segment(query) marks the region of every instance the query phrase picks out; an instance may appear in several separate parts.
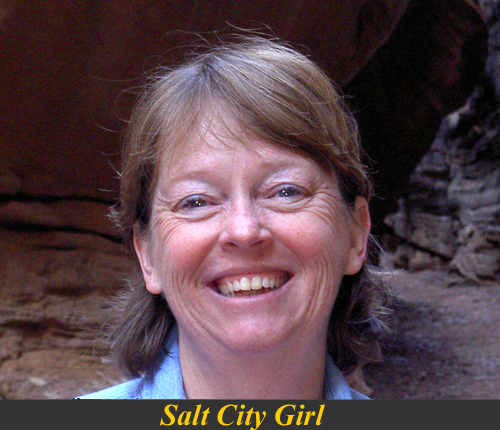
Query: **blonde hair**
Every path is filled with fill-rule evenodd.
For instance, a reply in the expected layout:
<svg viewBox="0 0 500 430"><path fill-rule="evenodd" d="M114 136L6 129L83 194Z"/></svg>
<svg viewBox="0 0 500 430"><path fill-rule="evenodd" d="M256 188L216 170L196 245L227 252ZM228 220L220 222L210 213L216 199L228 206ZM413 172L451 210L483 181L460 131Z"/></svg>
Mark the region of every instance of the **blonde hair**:
<svg viewBox="0 0 500 430"><path fill-rule="evenodd" d="M346 206L351 208L358 195L370 201L371 183L361 160L361 149L356 124L345 106L341 93L315 63L298 51L283 43L260 37L239 37L236 41L224 43L192 56L183 64L155 75L146 86L132 113L123 151L120 203L114 213L114 219L123 232L125 243L132 249L134 224L143 232L148 230L151 204L160 158L174 154L199 128L203 121L214 121L233 137L238 138L233 126L259 139L297 151L309 157L337 178ZM358 365L364 359L374 359L378 354L377 338L384 327L379 317L383 312L384 290L368 280L366 269L344 282L331 318L329 349L337 364L344 369ZM175 320L163 296L153 296L146 291L140 271L119 302L119 320L110 335L119 366L128 374L133 376L149 370Z"/></svg>

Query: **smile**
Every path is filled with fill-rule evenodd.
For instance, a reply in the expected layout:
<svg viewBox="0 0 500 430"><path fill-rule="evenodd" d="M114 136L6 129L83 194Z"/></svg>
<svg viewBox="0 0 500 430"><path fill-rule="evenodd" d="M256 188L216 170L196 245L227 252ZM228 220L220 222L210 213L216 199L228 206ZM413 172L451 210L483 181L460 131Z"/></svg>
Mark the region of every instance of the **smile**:
<svg viewBox="0 0 500 430"><path fill-rule="evenodd" d="M273 291L272 290L280 288L290 277L286 274L281 275L267 276L257 276L249 277L245 276L238 279L228 280L221 282L217 282L218 292L225 297L235 297L240 296L261 294Z"/></svg>

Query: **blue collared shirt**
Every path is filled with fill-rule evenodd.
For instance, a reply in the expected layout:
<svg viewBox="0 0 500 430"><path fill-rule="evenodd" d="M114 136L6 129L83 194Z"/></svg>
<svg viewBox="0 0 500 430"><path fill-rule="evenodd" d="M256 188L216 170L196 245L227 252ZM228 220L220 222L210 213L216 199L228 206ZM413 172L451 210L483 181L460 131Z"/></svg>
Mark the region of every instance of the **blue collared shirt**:
<svg viewBox="0 0 500 430"><path fill-rule="evenodd" d="M166 351L159 361L160 365L154 372L150 372L143 376L96 392L79 397L79 399L187 399L184 390L179 358L177 329L174 329L166 342ZM367 399L369 398L350 388L340 371L335 365L331 357L327 354L325 370L325 384L324 391L326 400L344 400L351 399L356 400Z"/></svg>

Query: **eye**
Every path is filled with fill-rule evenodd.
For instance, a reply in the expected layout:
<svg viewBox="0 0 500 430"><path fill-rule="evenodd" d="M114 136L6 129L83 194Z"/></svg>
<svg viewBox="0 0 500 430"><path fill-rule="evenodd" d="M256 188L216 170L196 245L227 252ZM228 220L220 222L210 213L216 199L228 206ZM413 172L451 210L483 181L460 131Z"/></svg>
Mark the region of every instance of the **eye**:
<svg viewBox="0 0 500 430"><path fill-rule="evenodd" d="M188 210L197 209L203 207L208 206L208 200L201 196L191 196L182 200L179 205L180 209Z"/></svg>
<svg viewBox="0 0 500 430"><path fill-rule="evenodd" d="M301 188L298 187L293 185L288 185L281 187L274 195L274 197L281 198L287 198L296 197L304 194Z"/></svg>

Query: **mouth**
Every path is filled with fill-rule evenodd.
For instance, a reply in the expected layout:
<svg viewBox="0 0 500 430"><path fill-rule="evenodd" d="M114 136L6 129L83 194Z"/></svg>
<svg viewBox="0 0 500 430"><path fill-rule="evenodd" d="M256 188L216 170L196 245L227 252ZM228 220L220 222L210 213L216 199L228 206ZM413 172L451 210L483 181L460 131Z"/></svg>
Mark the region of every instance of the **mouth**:
<svg viewBox="0 0 500 430"><path fill-rule="evenodd" d="M222 278L215 281L215 285L219 293L225 297L238 297L243 296L265 294L280 288L290 279L290 275L287 273L279 273L271 274L233 277L227 278Z"/></svg>

